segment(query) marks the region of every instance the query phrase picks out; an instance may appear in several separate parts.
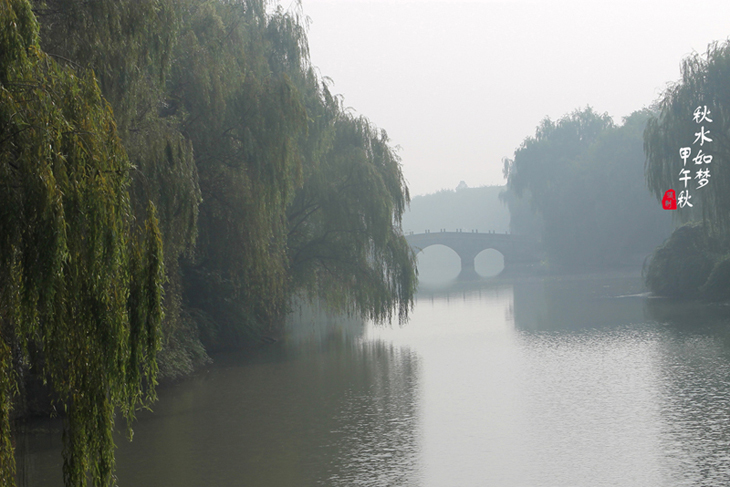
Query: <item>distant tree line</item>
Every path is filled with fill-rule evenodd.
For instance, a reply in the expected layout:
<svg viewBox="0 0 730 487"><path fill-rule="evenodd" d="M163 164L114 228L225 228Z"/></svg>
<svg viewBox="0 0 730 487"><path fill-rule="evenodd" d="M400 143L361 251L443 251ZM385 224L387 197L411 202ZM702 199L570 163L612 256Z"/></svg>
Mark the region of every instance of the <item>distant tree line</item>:
<svg viewBox="0 0 730 487"><path fill-rule="evenodd" d="M695 54L682 61L681 78L665 92L659 103L657 115L650 120L645 133L646 165L647 182L652 193L660 200L667 188L675 188L679 201L678 209L673 212L678 223L683 223L655 253L646 273L648 286L654 291L665 296L688 298L700 298L712 301L726 301L730 299L730 42L711 44L704 54ZM700 139L707 129L707 143ZM706 183L702 184L703 175L698 172L705 171Z"/></svg>
<svg viewBox="0 0 730 487"><path fill-rule="evenodd" d="M332 307L377 320L407 317L416 287L415 259L401 232L401 217L409 200L398 157L385 134L364 118L350 114L309 63L306 34L299 9L267 11L264 0L99 0L91 2L72 0L0 0L0 397L0 483L14 485L14 461L11 434L12 407L22 408L25 384L31 379L46 382L56 407L65 410L64 481L69 486L113 484L114 457L112 433L117 407L130 422L139 406L151 403L158 379L186 374L207 361L210 350L247 345L278 331L294 295L320 299Z"/></svg>
<svg viewBox="0 0 730 487"><path fill-rule="evenodd" d="M619 127L607 114L600 114L588 107L553 121L546 117L538 127L534 137L528 137L515 152L513 159L504 159L504 173L507 180L507 191L501 196L511 211L511 228L515 233L530 234L541 238L546 253L547 263L552 269L604 269L640 263L671 232L671 215L660 207L646 190L644 174L643 130L652 115L650 110L637 111L625 118Z"/></svg>
<svg viewBox="0 0 730 487"><path fill-rule="evenodd" d="M528 137L515 152L514 159L505 159L505 176L508 182L503 198L510 208L512 231L542 236L549 266L573 268L620 266L633 252L638 256L650 254L644 268L647 287L658 294L678 298L700 298L711 301L727 301L730 297L730 108L730 42L711 44L704 54L695 54L683 60L680 80L671 85L652 108L634 112L618 128L606 114L598 114L589 108L572 113L555 122L545 118L533 137ZM674 189L678 210L664 211L662 202L668 189ZM672 216L675 229L669 238L661 243L670 230L669 220ZM533 212L525 212L524 202L529 202ZM654 199L647 200L647 186Z"/></svg>
<svg viewBox="0 0 730 487"><path fill-rule="evenodd" d="M484 186L472 188L464 188L453 190L442 190L432 194L415 196L410 203L409 210L403 215L403 229L407 232L421 233L426 230L435 231L442 229L449 231L455 231L459 229L466 231L478 230L482 232L495 231L503 233L509 229L510 214L506 207L499 201L499 195L504 188L500 186Z"/></svg>

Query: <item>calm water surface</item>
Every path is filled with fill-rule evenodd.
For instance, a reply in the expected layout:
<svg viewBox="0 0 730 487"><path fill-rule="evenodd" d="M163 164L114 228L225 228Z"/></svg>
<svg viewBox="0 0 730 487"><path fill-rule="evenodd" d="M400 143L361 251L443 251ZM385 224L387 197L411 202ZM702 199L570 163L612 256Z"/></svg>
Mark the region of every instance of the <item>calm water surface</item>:
<svg viewBox="0 0 730 487"><path fill-rule="evenodd" d="M565 487L626 486L722 486L730 484L730 315L726 308L672 303L644 296L639 277L614 275L533 279L507 284L488 283L420 293L411 321L404 326L379 327L332 320L326 325L305 315L298 319L306 323L284 343L252 353L218 356L213 366L183 383L163 388L153 413L140 413L132 443L119 436L117 453L119 486L439 486ZM60 434L55 423L41 422L27 426L32 433L19 439L21 482L31 486L61 485Z"/></svg>

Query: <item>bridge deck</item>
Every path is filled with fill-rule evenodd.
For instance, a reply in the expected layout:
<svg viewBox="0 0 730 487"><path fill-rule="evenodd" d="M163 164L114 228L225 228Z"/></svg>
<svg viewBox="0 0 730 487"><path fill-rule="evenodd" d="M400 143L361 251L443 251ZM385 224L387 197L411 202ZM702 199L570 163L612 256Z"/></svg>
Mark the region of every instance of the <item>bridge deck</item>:
<svg viewBox="0 0 730 487"><path fill-rule="evenodd" d="M504 233L466 232L462 231L450 232L445 231L433 232L427 231L423 233L406 235L406 239L414 250L418 252L432 245L444 245L455 251L460 257L463 270L474 269L474 258L483 250L494 249L504 255L505 267L515 264L540 262L542 256L539 243L534 237Z"/></svg>

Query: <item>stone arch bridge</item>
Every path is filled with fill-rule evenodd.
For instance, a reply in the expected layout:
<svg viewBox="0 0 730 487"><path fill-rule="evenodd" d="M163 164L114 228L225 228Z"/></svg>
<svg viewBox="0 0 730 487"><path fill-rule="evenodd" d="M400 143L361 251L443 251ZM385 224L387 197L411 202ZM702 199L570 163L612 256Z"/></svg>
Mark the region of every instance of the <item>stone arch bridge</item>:
<svg viewBox="0 0 730 487"><path fill-rule="evenodd" d="M462 232L463 231L451 232L442 231L434 232L425 231L425 233L405 235L415 254L432 245L444 245L457 253L461 260L461 269L460 278L478 277L475 268L475 257L484 250L493 249L501 253L504 258L504 271L506 272L520 268L529 268L539 263L542 257L541 247L538 241L531 237L519 235L494 233Z"/></svg>

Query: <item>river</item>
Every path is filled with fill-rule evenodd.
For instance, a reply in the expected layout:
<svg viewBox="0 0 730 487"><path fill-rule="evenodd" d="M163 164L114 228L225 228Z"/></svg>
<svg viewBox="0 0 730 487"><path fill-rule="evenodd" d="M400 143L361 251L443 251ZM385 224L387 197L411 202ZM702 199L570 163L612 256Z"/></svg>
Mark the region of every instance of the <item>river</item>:
<svg viewBox="0 0 730 487"><path fill-rule="evenodd" d="M332 319L325 325L309 316L299 316L300 327L284 342L252 352L216 356L214 364L187 380L161 388L153 412L139 412L133 442L117 437L117 474L120 487L252 486L257 487L355 486L646 487L730 485L730 314L726 307L673 302L647 297L637 273L520 279L512 282L494 280L421 292L408 324L384 326ZM21 485L62 486L58 423L39 420L18 441Z"/></svg>

